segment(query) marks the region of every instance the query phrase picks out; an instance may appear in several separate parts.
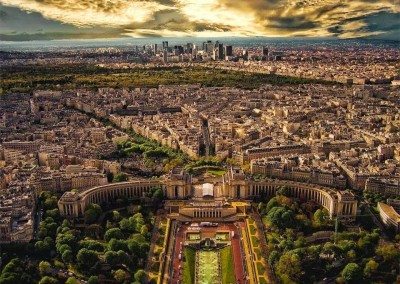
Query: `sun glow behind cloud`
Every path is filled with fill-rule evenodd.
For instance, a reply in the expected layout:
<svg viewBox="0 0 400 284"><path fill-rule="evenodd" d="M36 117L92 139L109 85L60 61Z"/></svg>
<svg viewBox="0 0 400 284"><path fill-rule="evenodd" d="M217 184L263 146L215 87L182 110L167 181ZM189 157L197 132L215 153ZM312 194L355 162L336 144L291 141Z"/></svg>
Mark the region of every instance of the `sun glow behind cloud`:
<svg viewBox="0 0 400 284"><path fill-rule="evenodd" d="M44 17L62 22L79 26L90 26L97 25L101 26L105 25L117 27L131 24L132 22L141 23L150 19L155 12L165 9L165 6L155 2L139 1L126 1L122 0L112 1L84 1L78 0L50 1L46 0L42 1L26 0L1 0L0 3L6 5L15 6L30 11L40 12Z"/></svg>
<svg viewBox="0 0 400 284"><path fill-rule="evenodd" d="M356 37L383 34L389 32L399 33L400 27L396 20L400 20L400 6L397 0L383 0L379 1L361 0L250 0L244 1L240 0L0 0L0 5L16 7L26 11L37 12L47 19L73 25L77 27L92 27L100 29L113 29L118 34L138 37L151 36L249 36L253 35L262 36L321 36ZM391 25L386 24L389 18ZM375 21L367 20L373 18Z"/></svg>

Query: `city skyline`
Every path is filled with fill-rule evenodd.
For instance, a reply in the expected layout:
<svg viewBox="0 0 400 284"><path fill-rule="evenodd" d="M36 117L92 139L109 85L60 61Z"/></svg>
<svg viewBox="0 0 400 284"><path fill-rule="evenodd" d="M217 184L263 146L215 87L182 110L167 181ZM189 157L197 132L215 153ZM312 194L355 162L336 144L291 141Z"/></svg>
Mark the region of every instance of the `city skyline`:
<svg viewBox="0 0 400 284"><path fill-rule="evenodd" d="M0 40L19 41L24 40L98 38L139 37L194 37L243 36L296 37L378 38L396 40L400 37L400 6L393 0L377 1L360 0L356 1L302 0L290 1L256 0L248 1L214 0L191 1L173 0L129 1L108 1L98 0L84 1L70 0L61 2L53 0L0 0Z"/></svg>

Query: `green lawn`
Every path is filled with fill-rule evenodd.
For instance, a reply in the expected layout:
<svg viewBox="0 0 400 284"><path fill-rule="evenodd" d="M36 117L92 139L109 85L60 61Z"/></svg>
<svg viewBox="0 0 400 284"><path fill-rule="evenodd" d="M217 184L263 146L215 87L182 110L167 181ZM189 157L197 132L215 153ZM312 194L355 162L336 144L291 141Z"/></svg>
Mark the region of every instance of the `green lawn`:
<svg viewBox="0 0 400 284"><path fill-rule="evenodd" d="M198 271L196 271L196 279L197 283L202 284L212 284L217 283L221 278L219 267L219 262L218 251L214 250L198 250L197 255L196 261L198 261Z"/></svg>
<svg viewBox="0 0 400 284"><path fill-rule="evenodd" d="M227 171L223 169L217 170L219 169L208 169L210 170L206 171L212 175L219 177L219 176L223 176L226 172Z"/></svg>
<svg viewBox="0 0 400 284"><path fill-rule="evenodd" d="M222 284L233 284L237 281L235 281L234 267L233 256L231 246L228 246L220 250L221 256L221 260L222 280Z"/></svg>
<svg viewBox="0 0 400 284"><path fill-rule="evenodd" d="M251 235L255 235L257 230L256 229L254 225L249 225Z"/></svg>
<svg viewBox="0 0 400 284"><path fill-rule="evenodd" d="M263 275L265 272L265 268L262 263L258 262L257 263L257 268L259 275Z"/></svg>
<svg viewBox="0 0 400 284"><path fill-rule="evenodd" d="M258 247L259 245L259 239L255 236L251 236L251 240L252 240L253 247Z"/></svg>
<svg viewBox="0 0 400 284"><path fill-rule="evenodd" d="M195 280L195 261L196 261L195 257L196 253L195 249L187 247L184 250L185 261L183 267L183 283L188 284L194 284Z"/></svg>
<svg viewBox="0 0 400 284"><path fill-rule="evenodd" d="M260 248L255 248L254 251L257 257L257 260L260 260L261 258L261 252Z"/></svg>
<svg viewBox="0 0 400 284"><path fill-rule="evenodd" d="M264 277L259 277L259 284L268 284L268 283L265 279Z"/></svg>

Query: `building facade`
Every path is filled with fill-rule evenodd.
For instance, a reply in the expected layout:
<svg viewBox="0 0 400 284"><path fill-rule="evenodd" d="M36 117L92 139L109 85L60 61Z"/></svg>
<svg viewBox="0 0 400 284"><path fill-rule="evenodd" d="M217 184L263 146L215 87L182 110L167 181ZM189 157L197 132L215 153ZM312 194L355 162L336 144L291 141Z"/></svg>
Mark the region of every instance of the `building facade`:
<svg viewBox="0 0 400 284"><path fill-rule="evenodd" d="M169 203L173 211L178 214L184 212L187 216L198 217L209 217L222 218L232 214L231 210L240 211L240 206L231 206L234 201L245 201L262 196L268 198L275 196L277 190L286 187L289 191L291 196L303 201L313 201L327 209L331 217L338 217L351 220L355 218L357 211L357 202L353 194L347 191L342 191L331 188L310 184L290 181L268 179L258 180L251 179L240 170L230 169L221 179L194 179L183 171L173 171L162 179L146 180L139 180L120 183L114 183L96 187L80 192L65 192L58 202L60 212L63 216L76 217L82 217L88 205L94 203L99 204L108 203L121 197L130 198L143 198L155 188L161 188L166 198L171 201L187 200L190 198L194 202ZM206 184L207 191L202 190ZM206 211L211 213L201 213Z"/></svg>

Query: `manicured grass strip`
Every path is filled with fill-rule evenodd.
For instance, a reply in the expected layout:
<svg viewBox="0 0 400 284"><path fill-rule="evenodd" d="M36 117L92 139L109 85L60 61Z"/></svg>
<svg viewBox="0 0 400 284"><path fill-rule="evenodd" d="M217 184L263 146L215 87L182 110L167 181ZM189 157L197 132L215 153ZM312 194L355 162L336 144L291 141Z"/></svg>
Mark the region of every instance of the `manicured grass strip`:
<svg viewBox="0 0 400 284"><path fill-rule="evenodd" d="M264 277L259 277L259 284L268 284L268 283L265 279Z"/></svg>
<svg viewBox="0 0 400 284"><path fill-rule="evenodd" d="M250 231L251 231L251 235L255 235L257 231L254 225L249 225Z"/></svg>
<svg viewBox="0 0 400 284"><path fill-rule="evenodd" d="M236 283L235 278L234 269L233 256L231 246L228 246L222 249L221 250L221 260L222 280L222 284L232 284Z"/></svg>
<svg viewBox="0 0 400 284"><path fill-rule="evenodd" d="M251 236L253 247L255 247L259 246L259 239L255 236Z"/></svg>
<svg viewBox="0 0 400 284"><path fill-rule="evenodd" d="M185 261L183 267L183 283L186 284L194 284L195 280L195 258L196 253L195 249L188 247L184 249L184 251Z"/></svg>
<svg viewBox="0 0 400 284"><path fill-rule="evenodd" d="M264 265L260 262L257 262L257 268L259 275L263 275L265 273L265 269Z"/></svg>
<svg viewBox="0 0 400 284"><path fill-rule="evenodd" d="M219 170L215 169L216 170L208 170L207 172L215 176L223 176L226 172L227 171L223 169Z"/></svg>

